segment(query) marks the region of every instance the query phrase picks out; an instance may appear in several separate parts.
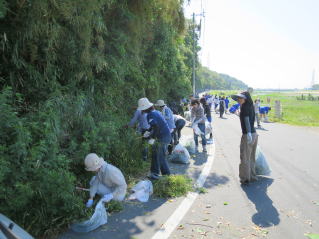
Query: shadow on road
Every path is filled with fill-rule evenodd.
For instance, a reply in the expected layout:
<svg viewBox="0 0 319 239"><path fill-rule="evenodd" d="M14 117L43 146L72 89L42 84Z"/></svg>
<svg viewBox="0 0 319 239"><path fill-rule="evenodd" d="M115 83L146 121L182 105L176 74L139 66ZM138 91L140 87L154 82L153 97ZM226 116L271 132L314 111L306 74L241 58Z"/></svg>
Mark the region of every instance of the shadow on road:
<svg viewBox="0 0 319 239"><path fill-rule="evenodd" d="M280 222L279 214L277 210L273 205L273 201L269 197L267 194L267 188L273 183L273 179L263 177L259 177L258 181L253 183L248 186L242 186L243 191L244 191L251 202L255 204L255 206L257 213L252 216L253 223L261 227L270 227L274 225L278 225Z"/></svg>
<svg viewBox="0 0 319 239"><path fill-rule="evenodd" d="M215 173L213 173L207 177L204 185L205 188L211 188L221 185L227 184L227 183L229 180L229 178L223 175L219 175Z"/></svg>
<svg viewBox="0 0 319 239"><path fill-rule="evenodd" d="M95 230L91 232L87 233L76 233L70 230L57 238L60 239L103 239L107 238L116 239L131 238L138 234L142 232L142 230L133 220L134 218L142 216L145 217L139 222L148 227L154 227L155 232L155 221L149 218L148 215L151 215L153 211L159 207L167 201L164 199L152 199L146 203L132 202L126 202L124 205L124 210L108 217L108 221L106 225L102 226Z"/></svg>

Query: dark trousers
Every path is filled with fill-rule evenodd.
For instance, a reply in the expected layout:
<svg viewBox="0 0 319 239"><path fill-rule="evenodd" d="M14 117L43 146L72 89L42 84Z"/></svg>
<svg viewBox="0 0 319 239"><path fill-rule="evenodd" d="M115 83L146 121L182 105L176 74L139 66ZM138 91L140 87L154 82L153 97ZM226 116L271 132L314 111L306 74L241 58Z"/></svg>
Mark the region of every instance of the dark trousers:
<svg viewBox="0 0 319 239"><path fill-rule="evenodd" d="M166 143L159 142L155 142L153 146L152 147L152 154L151 169L151 173L156 175L160 175L160 173L163 175L169 175L170 173L169 167L167 161L165 157L167 149L168 144Z"/></svg>
<svg viewBox="0 0 319 239"><path fill-rule="evenodd" d="M142 138L142 148L143 146L142 151L142 156L144 161L146 161L148 157L148 145L147 147L146 143L148 139L145 139L143 136ZM142 135L147 131L146 129L142 129L141 131L141 135Z"/></svg>
<svg viewBox="0 0 319 239"><path fill-rule="evenodd" d="M220 118L222 118L224 113L224 107L221 107L220 110Z"/></svg>

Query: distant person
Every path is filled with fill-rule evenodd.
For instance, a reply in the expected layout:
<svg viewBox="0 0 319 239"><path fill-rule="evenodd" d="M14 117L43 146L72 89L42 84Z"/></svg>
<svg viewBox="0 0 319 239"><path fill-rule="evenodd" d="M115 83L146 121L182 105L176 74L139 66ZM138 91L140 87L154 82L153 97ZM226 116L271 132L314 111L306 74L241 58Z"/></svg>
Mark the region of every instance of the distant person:
<svg viewBox="0 0 319 239"><path fill-rule="evenodd" d="M202 142L203 152L207 152L206 145L205 126L205 117L204 110L199 101L199 100L196 99L191 102L192 109L191 112L192 126L196 124L198 124L198 127L202 133L201 136ZM196 152L198 152L198 147L199 143L198 140L198 136L194 131L194 139L196 148Z"/></svg>
<svg viewBox="0 0 319 239"><path fill-rule="evenodd" d="M229 106L230 101L229 100L227 96L225 99L225 105L226 107L225 112L227 115Z"/></svg>
<svg viewBox="0 0 319 239"><path fill-rule="evenodd" d="M217 95L215 95L214 102L214 107L215 113L218 113L217 110L219 103L219 97L218 99Z"/></svg>
<svg viewBox="0 0 319 239"><path fill-rule="evenodd" d="M238 103L233 105L232 105L229 110L230 113L238 115L240 114L238 113L240 109L240 104Z"/></svg>
<svg viewBox="0 0 319 239"><path fill-rule="evenodd" d="M261 127L260 122L260 108L259 110L260 106L260 101L261 100L257 99L256 98L254 106L255 108L255 114L257 125L258 129L259 128Z"/></svg>
<svg viewBox="0 0 319 239"><path fill-rule="evenodd" d="M206 100L204 99L206 98L202 98L201 100L200 98L200 103L201 103L204 109L204 113L206 117L206 118L210 125L212 123L212 119L211 112L209 105L208 105ZM207 143L212 143L213 137L212 133L211 132L208 140Z"/></svg>
<svg viewBox="0 0 319 239"><path fill-rule="evenodd" d="M225 98L223 97L221 97L219 103L219 108L220 118L223 118L223 114L224 114L226 106L225 108Z"/></svg>
<svg viewBox="0 0 319 239"><path fill-rule="evenodd" d="M239 167L239 172L240 182L243 184L247 184L250 182L257 180L255 169L256 153L256 149L258 140L258 136L254 127L255 116L254 105L249 92L244 92L236 95L232 95L232 98L240 104L240 120L242 132L240 147L240 157L241 161Z"/></svg>
<svg viewBox="0 0 319 239"><path fill-rule="evenodd" d="M267 106L263 106L262 108L262 106L259 108L261 117L261 121L265 122L269 122L268 118L268 114L271 109L271 107Z"/></svg>

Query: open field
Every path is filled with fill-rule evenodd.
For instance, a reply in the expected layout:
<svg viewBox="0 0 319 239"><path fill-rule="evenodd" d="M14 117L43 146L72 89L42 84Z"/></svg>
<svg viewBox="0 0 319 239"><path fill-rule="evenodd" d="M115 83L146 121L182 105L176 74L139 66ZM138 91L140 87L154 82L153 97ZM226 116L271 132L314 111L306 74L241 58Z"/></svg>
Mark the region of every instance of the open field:
<svg viewBox="0 0 319 239"><path fill-rule="evenodd" d="M270 105L273 109L269 114L270 120L293 125L308 126L319 126L319 102L318 100L319 95L319 91L291 91L277 92L257 91L253 93L253 99L259 98L264 102L260 105L264 106L267 105L267 97L271 98ZM274 118L274 105L276 100L280 100L282 105L282 119L280 120ZM220 95L220 93L224 93L226 95L230 95L236 93L236 91L213 91L210 93ZM308 100L298 100L297 97L301 98L302 94L307 99L309 94L318 99L316 100L312 101Z"/></svg>

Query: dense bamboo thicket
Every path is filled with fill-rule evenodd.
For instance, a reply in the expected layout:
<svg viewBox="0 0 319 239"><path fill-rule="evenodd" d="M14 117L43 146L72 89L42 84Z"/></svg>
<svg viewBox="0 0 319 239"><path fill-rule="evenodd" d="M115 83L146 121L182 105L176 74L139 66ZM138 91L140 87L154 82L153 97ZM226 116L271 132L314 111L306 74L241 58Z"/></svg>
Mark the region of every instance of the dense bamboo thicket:
<svg viewBox="0 0 319 239"><path fill-rule="evenodd" d="M0 211L11 218L34 235L47 237L51 233L64 227L72 221L85 216L83 195L75 193L74 187L78 184L84 184L90 176L83 170L83 159L88 152L96 152L121 169L127 178L138 173L141 167L139 143L133 130L122 129L133 113L132 107L136 106L138 98L146 96L153 100L160 98L170 101L176 100L190 93L191 59L191 40L187 39L186 25L181 0L0 0L0 179Z"/></svg>

